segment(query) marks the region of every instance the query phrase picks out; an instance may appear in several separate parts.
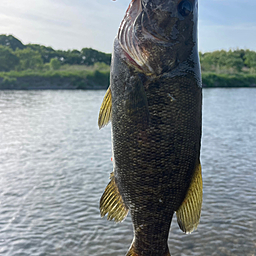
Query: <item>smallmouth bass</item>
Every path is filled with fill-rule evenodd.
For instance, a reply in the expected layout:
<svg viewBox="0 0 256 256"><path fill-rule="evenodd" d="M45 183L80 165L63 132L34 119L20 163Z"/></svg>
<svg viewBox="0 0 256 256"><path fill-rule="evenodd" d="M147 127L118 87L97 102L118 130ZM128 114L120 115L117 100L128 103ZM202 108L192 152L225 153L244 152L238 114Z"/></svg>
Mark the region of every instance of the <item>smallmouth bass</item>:
<svg viewBox="0 0 256 256"><path fill-rule="evenodd" d="M200 158L202 119L202 87L197 38L198 6L198 0L132 0L120 26L118 34L114 42L114 51L112 55L110 85L103 100L99 115L98 122L100 129L111 121L112 125L113 171L110 177L110 181L103 194L100 203L101 216L107 215L108 220L122 221L130 210L134 231L134 239L126 256L165 256L170 254L167 242L171 223L174 212L176 212L178 224L184 232L189 233L196 229L200 219L202 200L202 180Z"/></svg>

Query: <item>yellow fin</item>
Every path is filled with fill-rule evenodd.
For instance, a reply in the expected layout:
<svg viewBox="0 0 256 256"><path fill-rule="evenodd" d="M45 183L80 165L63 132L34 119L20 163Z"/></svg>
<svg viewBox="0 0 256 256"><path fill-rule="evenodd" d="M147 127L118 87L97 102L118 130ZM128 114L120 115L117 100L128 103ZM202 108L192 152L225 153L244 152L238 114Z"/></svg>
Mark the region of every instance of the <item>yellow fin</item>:
<svg viewBox="0 0 256 256"><path fill-rule="evenodd" d="M100 212L102 217L103 217L107 214L108 214L107 219L109 220L113 220L113 219L117 222L121 222L126 217L128 213L128 209L124 203L122 198L118 190L118 188L115 182L114 172L113 174L112 172L110 178L111 180L107 186L101 198L100 203Z"/></svg>
<svg viewBox="0 0 256 256"><path fill-rule="evenodd" d="M135 253L134 249L134 245L132 244L127 254L125 255L128 256L139 256L139 255Z"/></svg>
<svg viewBox="0 0 256 256"><path fill-rule="evenodd" d="M186 233L190 233L196 229L199 223L201 212L202 203L203 191L202 175L201 168L201 164L199 163L196 169L192 178L191 183L186 196L182 204L179 208L176 213L177 219L180 229Z"/></svg>
<svg viewBox="0 0 256 256"><path fill-rule="evenodd" d="M99 129L100 129L105 126L111 121L112 113L112 103L111 88L109 87L104 97L100 110L99 114L98 123Z"/></svg>

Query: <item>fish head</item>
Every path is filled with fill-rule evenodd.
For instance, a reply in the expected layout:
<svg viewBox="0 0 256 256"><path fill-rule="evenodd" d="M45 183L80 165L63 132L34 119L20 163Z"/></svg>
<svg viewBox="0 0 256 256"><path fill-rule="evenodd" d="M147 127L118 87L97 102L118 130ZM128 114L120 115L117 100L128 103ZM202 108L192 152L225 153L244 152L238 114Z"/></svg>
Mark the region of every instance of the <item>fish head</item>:
<svg viewBox="0 0 256 256"><path fill-rule="evenodd" d="M124 55L128 63L133 65L145 73L158 75L172 70L185 63L192 65L193 59L198 58L197 43L198 0L133 0L130 5L120 26L118 34L118 39L121 46L125 53Z"/></svg>

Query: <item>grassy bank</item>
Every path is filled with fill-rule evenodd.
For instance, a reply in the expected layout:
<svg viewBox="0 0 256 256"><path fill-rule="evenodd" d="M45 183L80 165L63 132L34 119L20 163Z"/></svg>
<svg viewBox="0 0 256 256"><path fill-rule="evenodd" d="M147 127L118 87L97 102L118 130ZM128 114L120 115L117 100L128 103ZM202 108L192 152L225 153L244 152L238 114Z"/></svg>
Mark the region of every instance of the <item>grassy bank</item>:
<svg viewBox="0 0 256 256"><path fill-rule="evenodd" d="M56 89L106 89L109 84L109 69L82 68L68 67L64 67L63 69L54 71L49 70L45 71L34 71L30 70L20 71L0 72L0 90L6 90L10 89L17 90ZM233 87L256 87L256 74L222 74L202 72L203 88L213 88L222 87L226 88Z"/></svg>
<svg viewBox="0 0 256 256"><path fill-rule="evenodd" d="M215 73L203 72L202 75L203 87L206 88L211 88L222 87L226 88L237 87L256 87L256 74L247 74L243 73L231 74L219 74Z"/></svg>
<svg viewBox="0 0 256 256"><path fill-rule="evenodd" d="M109 82L109 70L85 69L80 70L75 69L71 70L67 69L65 70L47 71L34 71L30 70L20 71L0 72L0 90L15 89L19 90L40 89L107 89Z"/></svg>

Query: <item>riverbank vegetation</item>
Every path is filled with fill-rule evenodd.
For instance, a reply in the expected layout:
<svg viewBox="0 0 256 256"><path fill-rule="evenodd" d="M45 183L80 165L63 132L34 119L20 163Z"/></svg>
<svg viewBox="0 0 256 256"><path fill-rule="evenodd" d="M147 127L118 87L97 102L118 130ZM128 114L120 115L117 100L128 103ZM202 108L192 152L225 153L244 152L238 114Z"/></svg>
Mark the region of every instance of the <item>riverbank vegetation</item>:
<svg viewBox="0 0 256 256"><path fill-rule="evenodd" d="M203 83L204 87L256 87L256 52L248 50L240 49L235 50L223 51L225 50L211 52L202 54L200 52L200 58L202 74Z"/></svg>
<svg viewBox="0 0 256 256"><path fill-rule="evenodd" d="M107 88L109 81L111 54L104 53L90 48L84 48L79 51L77 50L54 50L53 48L35 44L29 44L25 45L19 40L11 35L0 35L0 89L29 89L33 88L48 89L52 88L79 89L94 89ZM200 58L203 82L203 87L249 87L256 86L256 52L248 50L238 49L227 51L222 50L208 53L200 53Z"/></svg>

